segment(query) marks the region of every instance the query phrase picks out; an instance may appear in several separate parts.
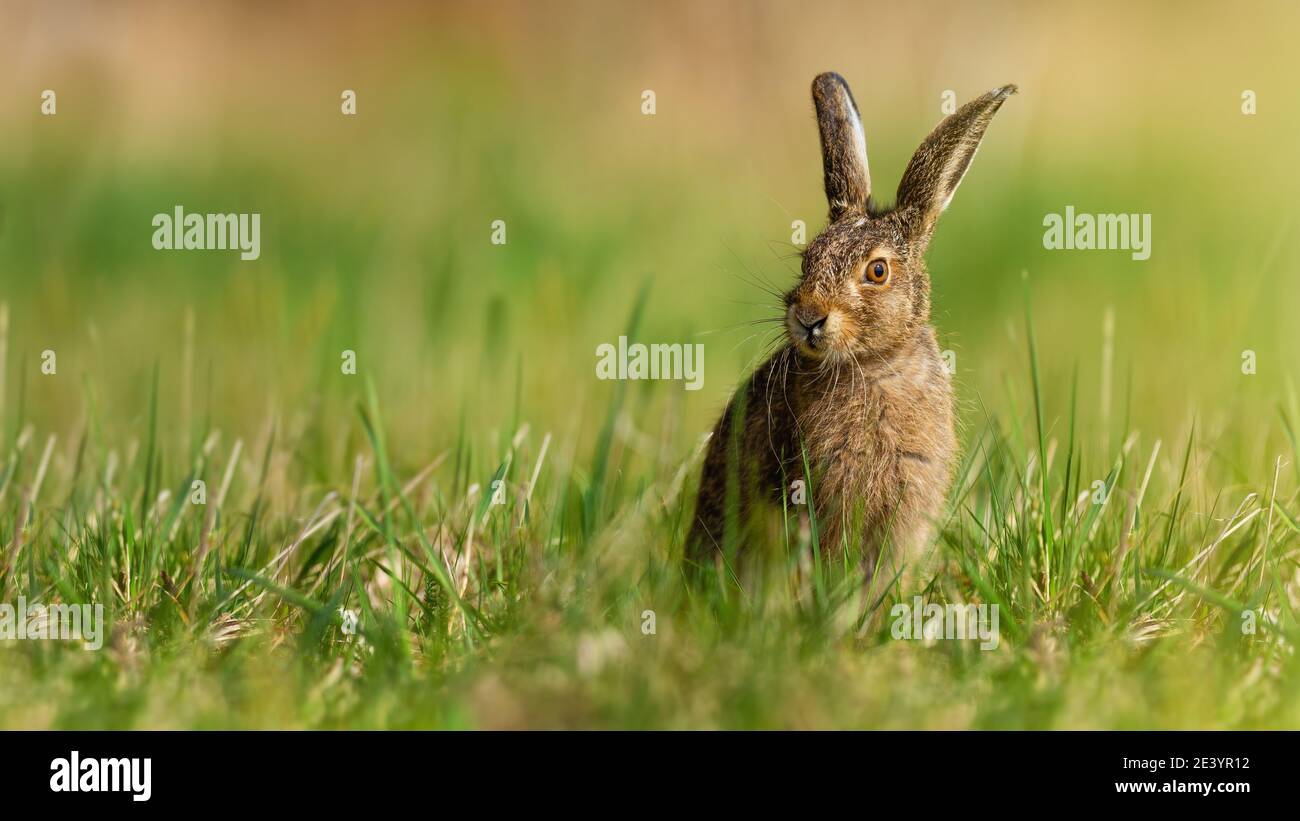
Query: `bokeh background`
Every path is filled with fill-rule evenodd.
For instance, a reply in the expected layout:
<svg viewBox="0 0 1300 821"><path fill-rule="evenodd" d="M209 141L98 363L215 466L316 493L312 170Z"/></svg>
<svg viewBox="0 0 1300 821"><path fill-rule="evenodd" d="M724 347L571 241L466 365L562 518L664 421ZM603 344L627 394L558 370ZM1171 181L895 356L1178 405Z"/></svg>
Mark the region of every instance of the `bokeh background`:
<svg viewBox="0 0 1300 821"><path fill-rule="evenodd" d="M1008 369L1023 370L1026 297L1040 328L1045 385L1060 392L1077 371L1084 408L1102 400L1103 314L1115 313L1112 421L1174 433L1195 414L1257 437L1295 366L1297 283L1292 195L1297 183L1295 9L1291 4L1113 4L655 3L553 3L311 4L6 4L0 11L0 295L9 306L4 423L15 426L19 393L26 417L54 430L74 426L94 397L108 426L137 427L156 362L165 401L158 423L177 437L207 413L225 429L256 429L270 413L349 413L356 389L338 375L339 351L353 348L380 391L404 449L425 453L467 412L487 422L519 392L535 425L572 425L613 387L594 379L594 348L622 331L638 288L649 285L642 338L706 343L706 385L699 393L652 392L703 431L763 341L741 322L773 313L755 278L786 286L799 266L789 239L794 218L818 231L825 213L808 82L829 68L849 79L864 115L876 190L888 196L916 144L938 120L945 89L964 101L1000 82L1019 83L938 230L929 257L941 340L957 353L962 399L1002 393ZM261 212L263 253L254 263L224 252L154 252L150 217L180 204L195 212ZM1079 211L1152 213L1153 256L1143 263L1120 251L1044 251L1042 217L1070 204ZM39 379L39 351L56 350L62 379ZM193 312L191 396L186 400L186 312ZM359 115L340 115L341 90L356 89ZM40 115L40 92L57 90L58 115ZM1258 375L1241 376L1242 349L1258 352ZM507 221L507 245L488 242L494 219ZM1242 115L1241 93L1257 92L1258 114ZM656 92L657 114L640 113L644 89Z"/></svg>

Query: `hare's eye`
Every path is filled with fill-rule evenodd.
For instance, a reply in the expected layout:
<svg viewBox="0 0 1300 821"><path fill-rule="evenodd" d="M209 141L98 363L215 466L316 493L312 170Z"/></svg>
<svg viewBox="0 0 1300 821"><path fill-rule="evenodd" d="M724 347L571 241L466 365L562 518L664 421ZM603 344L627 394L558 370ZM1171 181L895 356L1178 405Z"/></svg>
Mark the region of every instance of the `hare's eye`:
<svg viewBox="0 0 1300 821"><path fill-rule="evenodd" d="M890 272L888 262L883 259L876 259L869 262L866 267L864 273L864 281L873 284L884 284L889 278Z"/></svg>

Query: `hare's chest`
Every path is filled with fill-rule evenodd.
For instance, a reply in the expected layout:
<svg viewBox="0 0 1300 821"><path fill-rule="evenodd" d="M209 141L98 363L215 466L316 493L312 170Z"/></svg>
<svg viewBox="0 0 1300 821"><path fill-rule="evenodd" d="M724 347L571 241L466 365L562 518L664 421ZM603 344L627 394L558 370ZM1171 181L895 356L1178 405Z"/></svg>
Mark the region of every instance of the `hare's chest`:
<svg viewBox="0 0 1300 821"><path fill-rule="evenodd" d="M805 410L802 427L809 454L832 475L849 485L879 482L899 474L945 465L952 447L952 414L950 393L901 376L881 379L814 397Z"/></svg>

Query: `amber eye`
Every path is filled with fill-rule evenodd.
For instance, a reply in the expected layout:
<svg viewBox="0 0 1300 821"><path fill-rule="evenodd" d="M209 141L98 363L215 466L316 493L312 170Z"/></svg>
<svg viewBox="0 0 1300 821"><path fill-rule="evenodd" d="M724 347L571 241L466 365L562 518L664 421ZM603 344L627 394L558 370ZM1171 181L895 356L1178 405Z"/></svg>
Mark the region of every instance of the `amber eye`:
<svg viewBox="0 0 1300 821"><path fill-rule="evenodd" d="M873 284L882 284L888 281L890 272L888 262L883 259L876 259L868 262L864 272L864 281Z"/></svg>

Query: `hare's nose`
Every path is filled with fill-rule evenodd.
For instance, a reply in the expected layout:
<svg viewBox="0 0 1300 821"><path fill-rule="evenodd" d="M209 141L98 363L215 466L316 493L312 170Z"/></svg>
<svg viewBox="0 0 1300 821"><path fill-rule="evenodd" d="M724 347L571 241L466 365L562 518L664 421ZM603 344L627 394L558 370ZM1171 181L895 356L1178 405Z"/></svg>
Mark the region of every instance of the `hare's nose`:
<svg viewBox="0 0 1300 821"><path fill-rule="evenodd" d="M796 319L804 329L809 339L816 340L822 336L828 315L824 313L804 310L801 310L796 313Z"/></svg>

